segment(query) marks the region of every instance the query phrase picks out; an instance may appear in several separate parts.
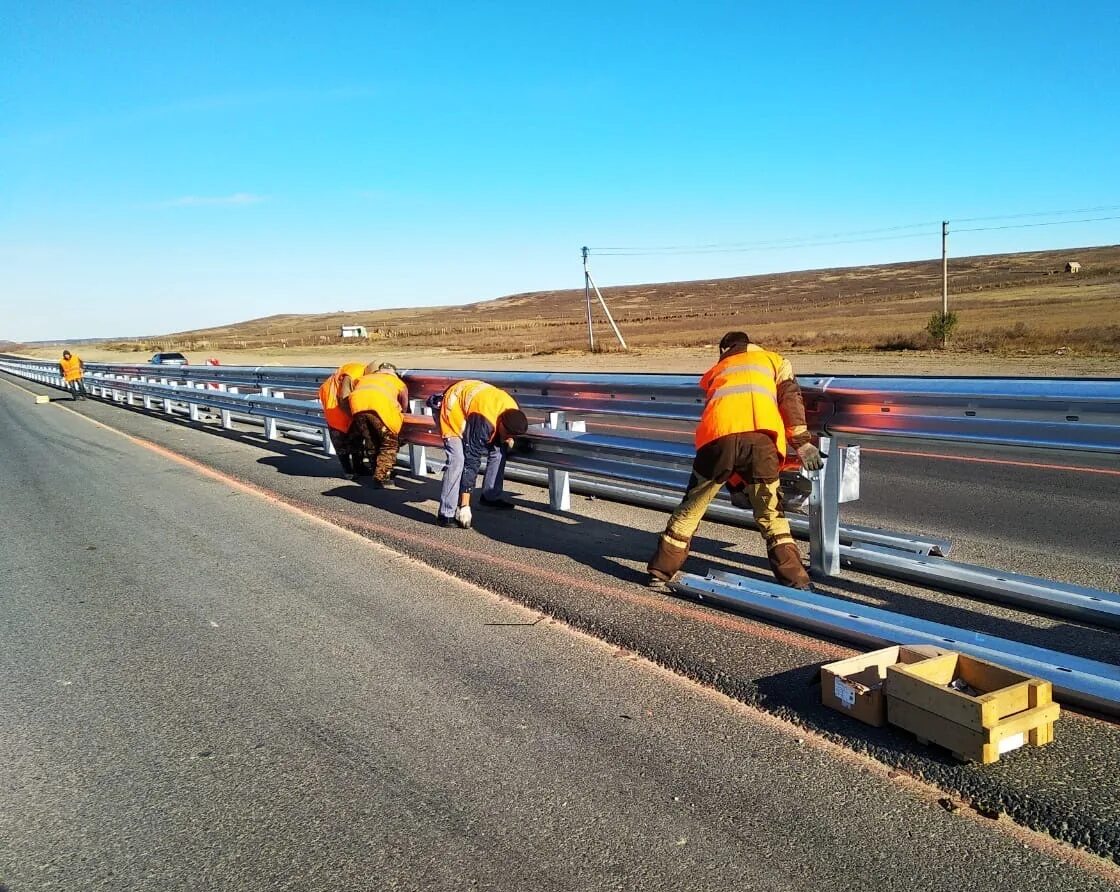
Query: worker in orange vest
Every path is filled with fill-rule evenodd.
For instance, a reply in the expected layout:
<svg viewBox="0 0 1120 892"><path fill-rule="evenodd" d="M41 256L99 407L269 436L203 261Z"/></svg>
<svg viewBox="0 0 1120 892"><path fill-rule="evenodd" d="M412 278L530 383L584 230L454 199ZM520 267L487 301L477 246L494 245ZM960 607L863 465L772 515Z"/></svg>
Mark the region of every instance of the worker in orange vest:
<svg viewBox="0 0 1120 892"><path fill-rule="evenodd" d="M352 424L349 436L353 440L362 440L373 467L373 481L375 488L385 488L396 461L404 413L408 411L408 391L407 386L391 363L371 364L366 367L363 375L354 382L348 398Z"/></svg>
<svg viewBox="0 0 1120 892"><path fill-rule="evenodd" d="M366 365L359 362L342 364L319 388L319 397L327 424L327 431L345 475L352 479L364 469L364 444L360 438L356 442L350 435L352 419L348 406L348 398L355 380L363 375Z"/></svg>
<svg viewBox="0 0 1120 892"><path fill-rule="evenodd" d="M439 425L444 442L446 458L437 523L447 527L454 521L460 528L470 528L472 521L470 499L483 457L488 459L480 504L491 508L512 509L514 504L502 498L505 461L514 444L514 438L525 433L528 426L526 416L508 393L490 384L476 380L462 380L448 387L441 397L429 399L429 405L440 408Z"/></svg>
<svg viewBox="0 0 1120 892"><path fill-rule="evenodd" d="M71 392L73 400L85 400L87 396L83 381L84 365L79 357L68 350L64 350L59 366L60 375L64 378L67 388Z"/></svg>
<svg viewBox="0 0 1120 892"><path fill-rule="evenodd" d="M810 582L781 506L779 494L779 470L788 445L794 448L807 471L822 468L821 454L810 441L800 389L788 360L751 342L746 332L728 332L719 343L720 361L701 378L700 385L708 395L695 435L696 454L688 488L678 508L674 511L647 567L650 587L661 588L676 574L688 556L691 540L710 503L734 474L742 478L760 531L765 541L770 567L779 583L799 589L809 589Z"/></svg>

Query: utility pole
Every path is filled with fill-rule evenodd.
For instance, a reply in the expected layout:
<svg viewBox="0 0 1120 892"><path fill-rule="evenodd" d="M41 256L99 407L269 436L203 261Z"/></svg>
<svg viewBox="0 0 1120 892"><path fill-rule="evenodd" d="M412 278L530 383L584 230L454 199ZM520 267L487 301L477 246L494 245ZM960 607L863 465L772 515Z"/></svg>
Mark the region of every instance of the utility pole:
<svg viewBox="0 0 1120 892"><path fill-rule="evenodd" d="M947 269L947 242L949 222L943 220L942 225L942 334L942 345L943 349L947 347L948 332L947 325L948 308Z"/></svg>
<svg viewBox="0 0 1120 892"><path fill-rule="evenodd" d="M592 323L592 305L591 294L593 290L619 343L624 351L629 349L599 289L591 275L589 268L589 249L585 246L582 250L585 284L585 298L587 309L587 317L588 331L590 350L594 352L594 341Z"/></svg>
<svg viewBox="0 0 1120 892"><path fill-rule="evenodd" d="M587 324L589 344L589 352L594 352L594 337L592 319L591 284L591 280L588 263L589 253L588 247L584 246L582 249L582 254L584 273L584 286Z"/></svg>

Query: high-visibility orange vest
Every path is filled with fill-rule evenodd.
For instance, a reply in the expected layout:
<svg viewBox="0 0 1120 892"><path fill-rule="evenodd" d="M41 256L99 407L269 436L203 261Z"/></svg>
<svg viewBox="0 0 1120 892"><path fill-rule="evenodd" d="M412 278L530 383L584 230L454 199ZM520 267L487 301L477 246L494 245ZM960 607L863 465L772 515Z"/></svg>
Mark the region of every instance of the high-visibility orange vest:
<svg viewBox="0 0 1120 892"><path fill-rule="evenodd" d="M751 343L746 350L723 359L709 370L700 381L700 385L707 393L708 399L695 433L695 446L699 448L721 437L736 433L763 432L773 437L780 456L784 456L787 448L786 431L777 400L777 373L784 360L780 356Z"/></svg>
<svg viewBox="0 0 1120 892"><path fill-rule="evenodd" d="M60 363L64 379L68 382L79 380L83 377L81 366L81 360L77 355L71 354L70 359L61 358Z"/></svg>
<svg viewBox="0 0 1120 892"><path fill-rule="evenodd" d="M356 381L349 398L351 416L366 411L374 411L388 429L398 435L403 425L403 415L398 400L401 393L407 394L407 385L397 375L386 370L362 376Z"/></svg>
<svg viewBox="0 0 1120 892"><path fill-rule="evenodd" d="M516 401L506 392L494 386L478 380L464 380L452 385L445 393L441 407L439 420L441 433L444 438L462 437L467 423L467 415L478 414L487 419L496 430L498 417L506 411L519 409Z"/></svg>
<svg viewBox="0 0 1120 892"><path fill-rule="evenodd" d="M323 407L328 426L335 430L345 433L349 431L352 419L350 413L339 397L339 389L342 377L359 378L364 372L365 364L354 362L343 365L322 384L319 390L319 398Z"/></svg>

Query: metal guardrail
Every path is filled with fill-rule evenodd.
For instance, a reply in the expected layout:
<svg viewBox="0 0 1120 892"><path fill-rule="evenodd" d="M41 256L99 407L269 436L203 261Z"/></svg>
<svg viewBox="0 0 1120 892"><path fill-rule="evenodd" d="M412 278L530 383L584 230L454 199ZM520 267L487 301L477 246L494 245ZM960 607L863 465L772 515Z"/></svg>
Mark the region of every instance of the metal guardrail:
<svg viewBox="0 0 1120 892"><path fill-rule="evenodd" d="M725 573L712 573L706 577L684 574L671 584L674 589L703 600L729 605L758 617L863 645L931 644L968 654L1052 682L1056 696L1064 701L1115 715L1120 714L1120 666L1108 664L907 616L860 604L814 593L795 591L769 582Z"/></svg>
<svg viewBox="0 0 1120 892"><path fill-rule="evenodd" d="M686 482L693 453L690 445L658 438L618 437L586 432L584 418L634 416L689 423L699 417L703 398L692 376L427 371L407 370L403 374L415 398L440 392L456 379L481 376L514 394L524 408L547 414L548 422L531 430L510 471L541 482L542 468L553 508L568 509L571 489L671 510ZM961 441L1120 452L1120 381L868 378L802 378L812 427L823 432L945 438ZM790 517L795 533L809 538L816 575L835 575L841 562L846 566L1105 626L1120 627L1120 594L941 560L950 548L946 540L838 524L842 464L830 459L816 483L810 519ZM90 390L106 399L200 418L202 408L219 411L223 428L238 420L262 424L268 438L275 438L286 424L304 439L330 446L318 400L287 398L284 388L310 394L334 368L124 366L92 363L86 365ZM443 443L418 398L403 430L414 473L429 473L424 448ZM0 360L0 369L61 388L56 364ZM718 501L710 508L710 518L745 525L751 514Z"/></svg>
<svg viewBox="0 0 1120 892"><path fill-rule="evenodd" d="M985 444L1120 454L1120 379L836 376L807 376L798 377L805 398L810 427L822 434L933 439ZM486 380L512 393L525 408L690 421L698 420L704 399L695 375L524 372L404 369L402 373L414 397L421 398L441 391L454 381L485 374ZM122 376L219 383L237 387L315 391L334 367L213 366L182 366L87 363L87 372ZM57 370L55 363L31 362L44 371Z"/></svg>

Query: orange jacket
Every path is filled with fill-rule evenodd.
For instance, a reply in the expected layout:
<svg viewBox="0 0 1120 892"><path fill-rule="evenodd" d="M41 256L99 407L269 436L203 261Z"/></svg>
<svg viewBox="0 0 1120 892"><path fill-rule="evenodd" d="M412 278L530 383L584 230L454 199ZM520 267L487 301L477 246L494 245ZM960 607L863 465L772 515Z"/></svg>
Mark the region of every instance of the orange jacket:
<svg viewBox="0 0 1120 892"><path fill-rule="evenodd" d="M345 400L340 396L340 386L344 377L352 379L359 378L363 373L365 368L364 364L355 362L343 365L323 383L319 389L319 397L329 427L343 433L348 432L351 424L351 415L347 408Z"/></svg>
<svg viewBox="0 0 1120 892"><path fill-rule="evenodd" d="M764 432L773 437L780 456L785 456L789 442L799 445L809 439L800 394L790 363L778 354L751 343L723 358L702 377L700 385L709 396L694 436L697 449L721 437L737 433Z"/></svg>
<svg viewBox="0 0 1120 892"><path fill-rule="evenodd" d="M375 412L384 424L395 434L399 434L403 424L403 415L400 403L401 394L407 395L407 387L404 381L390 371L380 371L357 378L349 397L349 407L351 416L367 411Z"/></svg>
<svg viewBox="0 0 1120 892"><path fill-rule="evenodd" d="M445 391L440 411L439 423L442 436L446 438L462 437L466 424L468 415L476 414L482 415L497 430L498 417L505 411L519 409L516 401L507 393L494 386L478 380L465 380L456 383Z"/></svg>
<svg viewBox="0 0 1120 892"><path fill-rule="evenodd" d="M82 364L81 358L72 353L70 359L62 358L59 363L60 369L65 381L70 382L79 380L83 377Z"/></svg>

